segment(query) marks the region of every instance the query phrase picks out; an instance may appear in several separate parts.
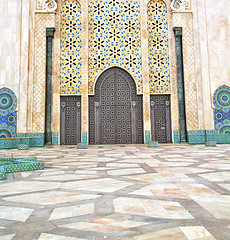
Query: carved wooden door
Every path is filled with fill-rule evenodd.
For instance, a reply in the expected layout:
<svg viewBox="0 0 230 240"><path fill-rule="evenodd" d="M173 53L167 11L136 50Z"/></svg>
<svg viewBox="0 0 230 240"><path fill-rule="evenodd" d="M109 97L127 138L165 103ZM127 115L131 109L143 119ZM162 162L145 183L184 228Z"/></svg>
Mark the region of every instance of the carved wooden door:
<svg viewBox="0 0 230 240"><path fill-rule="evenodd" d="M171 143L171 134L171 124L170 103L170 95L152 95L150 104L151 108L151 129L152 141L157 141L160 143Z"/></svg>
<svg viewBox="0 0 230 240"><path fill-rule="evenodd" d="M61 127L60 131L61 135L60 137L61 141L61 145L75 145L80 142L81 142L81 97L79 96L68 96L66 97L61 97Z"/></svg>
<svg viewBox="0 0 230 240"><path fill-rule="evenodd" d="M119 68L114 67L104 72L97 81L95 92L95 96L89 98L90 135L90 144L120 144L143 143L143 120L142 97L136 95L136 86L131 76L125 71Z"/></svg>

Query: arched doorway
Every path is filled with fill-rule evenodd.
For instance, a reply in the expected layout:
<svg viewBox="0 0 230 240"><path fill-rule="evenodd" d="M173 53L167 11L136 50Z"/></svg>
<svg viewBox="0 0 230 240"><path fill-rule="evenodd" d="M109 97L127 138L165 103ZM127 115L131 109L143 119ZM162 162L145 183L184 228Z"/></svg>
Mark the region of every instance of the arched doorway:
<svg viewBox="0 0 230 240"><path fill-rule="evenodd" d="M97 81L95 88L95 95L89 97L89 144L130 144L143 143L143 117L142 96L138 96L136 93L136 85L131 75L121 68L116 67L112 67L101 74L101 75Z"/></svg>

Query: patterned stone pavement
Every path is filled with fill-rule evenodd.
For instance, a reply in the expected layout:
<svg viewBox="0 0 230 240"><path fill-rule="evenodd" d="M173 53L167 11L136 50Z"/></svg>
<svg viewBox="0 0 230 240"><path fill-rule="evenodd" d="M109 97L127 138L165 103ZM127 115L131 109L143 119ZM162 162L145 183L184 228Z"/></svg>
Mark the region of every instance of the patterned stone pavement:
<svg viewBox="0 0 230 240"><path fill-rule="evenodd" d="M62 147L31 149L27 151L9 150L0 151L0 154L19 156L37 156L39 161L45 161L45 170L12 174L9 174L7 180L0 182L0 240L6 240L46 240L50 239L55 240L104 240L166 240L170 239L181 240L230 240L230 145L219 145L215 148L209 148L202 145L191 146L185 145L162 145L156 149L151 149L143 145L117 145L115 146L91 146L86 150L78 150L74 147Z"/></svg>

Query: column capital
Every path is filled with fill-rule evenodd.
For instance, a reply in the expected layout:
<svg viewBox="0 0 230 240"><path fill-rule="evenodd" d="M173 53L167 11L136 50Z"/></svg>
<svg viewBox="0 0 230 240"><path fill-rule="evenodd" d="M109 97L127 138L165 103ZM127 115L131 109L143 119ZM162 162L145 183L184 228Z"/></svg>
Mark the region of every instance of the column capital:
<svg viewBox="0 0 230 240"><path fill-rule="evenodd" d="M182 36L182 27L174 27L173 29L175 36Z"/></svg>
<svg viewBox="0 0 230 240"><path fill-rule="evenodd" d="M46 37L52 37L53 39L54 35L55 28L46 28Z"/></svg>

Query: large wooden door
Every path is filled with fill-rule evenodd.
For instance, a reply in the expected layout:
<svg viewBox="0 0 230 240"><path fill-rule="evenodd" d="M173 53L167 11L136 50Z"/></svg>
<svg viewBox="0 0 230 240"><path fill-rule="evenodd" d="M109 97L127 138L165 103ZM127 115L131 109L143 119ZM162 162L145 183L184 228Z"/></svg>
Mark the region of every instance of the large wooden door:
<svg viewBox="0 0 230 240"><path fill-rule="evenodd" d="M99 78L96 84L95 92L95 96L89 97L89 119L90 117L89 128L90 144L120 144L143 143L143 119L142 100L142 96L136 96L136 87L133 79L127 72L119 68L115 67L104 72Z"/></svg>
<svg viewBox="0 0 230 240"><path fill-rule="evenodd" d="M65 97L61 97L61 130L60 128L61 137L60 135L61 141L61 145L75 145L80 142L81 142L81 97L79 96L67 96Z"/></svg>
<svg viewBox="0 0 230 240"><path fill-rule="evenodd" d="M171 124L170 103L170 95L152 95L150 104L151 108L151 129L152 141L157 141L160 143L170 143L172 142L171 131Z"/></svg>

